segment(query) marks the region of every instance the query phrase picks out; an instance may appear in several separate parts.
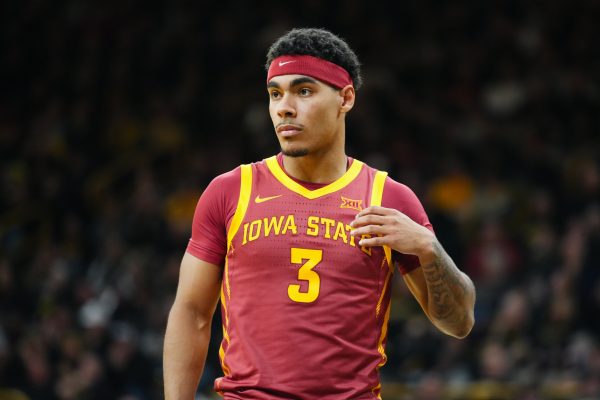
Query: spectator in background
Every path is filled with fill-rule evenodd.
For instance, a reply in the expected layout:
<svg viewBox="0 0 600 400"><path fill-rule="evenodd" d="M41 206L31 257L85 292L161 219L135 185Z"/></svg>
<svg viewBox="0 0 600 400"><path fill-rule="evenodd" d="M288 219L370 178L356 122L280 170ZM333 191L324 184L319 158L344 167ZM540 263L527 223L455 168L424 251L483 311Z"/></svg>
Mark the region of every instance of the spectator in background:
<svg viewBox="0 0 600 400"><path fill-rule="evenodd" d="M396 382L382 398L400 398L425 389L433 373L444 384L443 398L494 398L483 358L495 348L507 348L504 363L513 366L502 385L514 391L508 398L598 398L600 324L595 317L600 309L600 278L597 266L600 232L598 221L600 128L598 109L598 2L583 0L567 4L552 0L540 7L530 2L453 3L433 5L386 1L374 7L358 2L309 2L294 10L278 4L260 10L239 0L223 4L169 2L161 7L135 2L10 2L0 12L2 89L0 93L0 344L0 388L17 388L31 398L67 398L63 388L81 364L92 382L105 379L111 366L109 348L124 346L114 327L127 322L139 337L135 351L144 361L143 391L132 392L120 385L105 385L105 398L160 399L161 352L153 338L161 335L176 283L177 260L191 229L176 221L191 219L188 198L197 198L212 176L276 150L264 138L269 114L255 111L264 107L260 67L264 46L293 25L321 25L343 34L361 55L366 81L348 133L349 152L409 184L423 198L432 194L428 209L436 234L462 266L469 255L479 253L479 266L496 262L484 256L475 227L493 221L498 231L492 244L519 256L506 257L511 272L490 302L478 301L475 330L463 347L452 344L419 323L417 307L396 284L390 321L398 335L388 339L389 362L382 379ZM435 197L438 177L461 177L464 190L456 208L441 207ZM125 386L140 386L138 375L115 371ZM36 397L36 385L29 385L32 364L46 393ZM218 359L208 359L208 372L218 376ZM507 318L514 328L498 331ZM102 311L90 319L90 304ZM487 201L497 205L490 220ZM206 60L228 60L217 65Z"/></svg>

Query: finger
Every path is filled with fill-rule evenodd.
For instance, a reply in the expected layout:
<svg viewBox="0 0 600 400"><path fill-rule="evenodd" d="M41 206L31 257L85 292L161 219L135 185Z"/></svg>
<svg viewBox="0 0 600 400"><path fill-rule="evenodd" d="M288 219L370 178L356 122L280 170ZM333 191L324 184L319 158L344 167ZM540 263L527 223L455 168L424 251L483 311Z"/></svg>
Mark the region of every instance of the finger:
<svg viewBox="0 0 600 400"><path fill-rule="evenodd" d="M387 217L379 215L369 214L370 215L365 215L353 220L350 224L351 227L355 228L367 225L383 225L389 222Z"/></svg>
<svg viewBox="0 0 600 400"><path fill-rule="evenodd" d="M390 233L387 231L389 231L387 227L380 225L367 225L351 231L350 234L353 236L358 237L362 235L384 235Z"/></svg>
<svg viewBox="0 0 600 400"><path fill-rule="evenodd" d="M387 208L379 206L371 206L364 209L357 214L356 218L366 215L370 214L386 216L384 215L392 215L392 214L397 211L395 209Z"/></svg>
<svg viewBox="0 0 600 400"><path fill-rule="evenodd" d="M385 237L377 236L369 238L366 238L359 240L359 245L367 247L380 246L388 245L387 241Z"/></svg>

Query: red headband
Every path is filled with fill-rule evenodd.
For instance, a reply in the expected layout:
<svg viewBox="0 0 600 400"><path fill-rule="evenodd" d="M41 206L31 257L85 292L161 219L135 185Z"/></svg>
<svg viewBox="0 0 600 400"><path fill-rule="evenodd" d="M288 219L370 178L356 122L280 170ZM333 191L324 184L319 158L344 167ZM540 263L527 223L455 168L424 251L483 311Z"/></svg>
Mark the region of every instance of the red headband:
<svg viewBox="0 0 600 400"><path fill-rule="evenodd" d="M349 74L345 69L338 65L320 58L307 55L285 55L274 59L270 65L267 78L267 83L275 76L296 74L309 76L324 82L330 85L340 89L348 85L353 83Z"/></svg>

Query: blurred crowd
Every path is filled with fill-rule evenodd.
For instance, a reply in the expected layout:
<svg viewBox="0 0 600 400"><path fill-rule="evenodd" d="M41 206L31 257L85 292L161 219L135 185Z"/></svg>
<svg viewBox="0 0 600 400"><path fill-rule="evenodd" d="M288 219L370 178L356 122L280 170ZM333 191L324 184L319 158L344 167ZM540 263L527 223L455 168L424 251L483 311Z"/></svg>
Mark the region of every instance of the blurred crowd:
<svg viewBox="0 0 600 400"><path fill-rule="evenodd" d="M347 153L383 170L414 189L423 202L441 242L459 266L473 278L477 289L476 327L466 340L443 337L425 318L399 278L395 284L387 350L389 361L381 370L384 399L600 399L600 55L598 48L600 6L595 1L547 1L541 6L521 1L424 3L412 1L372 3L307 0L293 6L241 1L214 2L111 0L96 2L36 0L3 4L0 16L0 185L0 399L100 399L145 400L162 398L162 343L166 320L176 290L179 263L188 242L195 203L210 179L243 163L262 159L279 151L267 112L264 63L267 48L274 39L293 26L326 27L346 38L361 58L365 83L347 123ZM212 380L221 373L217 356L221 322L216 317L211 348L198 396L212 397Z"/></svg>

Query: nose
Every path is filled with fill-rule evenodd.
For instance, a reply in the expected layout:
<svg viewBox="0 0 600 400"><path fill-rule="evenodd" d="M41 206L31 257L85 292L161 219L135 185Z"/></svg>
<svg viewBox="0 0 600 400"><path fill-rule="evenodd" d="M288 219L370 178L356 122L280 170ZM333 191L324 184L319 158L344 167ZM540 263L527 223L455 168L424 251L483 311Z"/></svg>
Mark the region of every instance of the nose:
<svg viewBox="0 0 600 400"><path fill-rule="evenodd" d="M293 99L291 95L286 93L277 103L276 108L277 115L281 118L288 118L296 116L296 112L295 105Z"/></svg>

